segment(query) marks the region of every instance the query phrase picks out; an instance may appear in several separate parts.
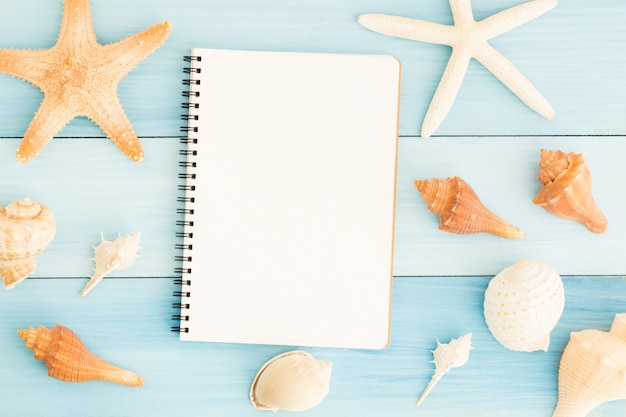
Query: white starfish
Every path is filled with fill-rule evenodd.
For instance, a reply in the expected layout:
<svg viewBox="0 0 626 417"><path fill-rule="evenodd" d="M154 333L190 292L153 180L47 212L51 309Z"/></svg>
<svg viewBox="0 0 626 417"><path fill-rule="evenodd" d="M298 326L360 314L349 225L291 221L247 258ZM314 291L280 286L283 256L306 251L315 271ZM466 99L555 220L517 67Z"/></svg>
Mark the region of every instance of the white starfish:
<svg viewBox="0 0 626 417"><path fill-rule="evenodd" d="M519 26L547 12L556 6L558 0L535 0L507 9L478 22L474 20L470 0L449 0L454 21L452 26L403 17L379 14L366 14L358 16L358 23L369 29L387 35L413 40L452 46L452 53L444 73L435 93L424 120L422 127L421 136L425 138L430 137L446 116L455 100L471 58L475 58L492 73L527 105L541 115L549 119L554 118L554 111L549 103L524 75L509 61L488 43L488 40Z"/></svg>

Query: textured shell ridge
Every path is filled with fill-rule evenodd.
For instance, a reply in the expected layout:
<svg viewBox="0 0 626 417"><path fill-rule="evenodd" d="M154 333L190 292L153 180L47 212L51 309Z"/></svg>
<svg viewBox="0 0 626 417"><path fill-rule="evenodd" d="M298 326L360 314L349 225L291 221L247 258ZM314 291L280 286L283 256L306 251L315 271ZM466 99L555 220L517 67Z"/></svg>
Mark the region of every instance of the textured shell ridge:
<svg viewBox="0 0 626 417"><path fill-rule="evenodd" d="M456 175L447 179L435 178L428 180L415 180L414 183L423 198L427 203L428 210L439 216L439 229L450 233L461 234L489 233L498 236L508 238L521 238L526 235L523 231L503 220L485 207L469 184Z"/></svg>
<svg viewBox="0 0 626 417"><path fill-rule="evenodd" d="M56 233L56 223L55 218L51 210L43 204L34 201L28 198L12 202L5 207L0 208L0 274L7 289L13 288L16 284L24 280L36 269L36 256L48 247Z"/></svg>
<svg viewBox="0 0 626 417"><path fill-rule="evenodd" d="M592 194L592 186L591 173L582 153L576 154L572 152L568 154L558 151L557 152L542 150L541 154L540 169L537 177L543 185L533 200L533 203L541 206L549 212L562 218L579 222L593 233L603 233L608 228L608 221L597 205ZM561 162L567 159L567 163Z"/></svg>
<svg viewBox="0 0 626 417"><path fill-rule="evenodd" d="M67 382L83 382L95 380L101 380L131 386L140 386L144 384L143 378L133 372L123 369L111 364L97 356L87 349L78 336L70 329L61 325L57 325L51 328L40 327L21 330L17 332L25 342L27 348L33 350L34 358L45 363L49 376Z"/></svg>
<svg viewBox="0 0 626 417"><path fill-rule="evenodd" d="M553 417L583 417L596 407L605 402L626 399L626 326L624 314L617 314L608 332L595 329L588 329L572 333L560 359L558 378L558 400Z"/></svg>
<svg viewBox="0 0 626 417"><path fill-rule="evenodd" d="M508 349L522 351L547 350L550 342L550 333L561 317L564 307L564 290L561 278L553 268L544 262L529 260L521 260L515 264L500 271L490 282L485 292L484 307L485 320L491 333L498 342Z"/></svg>

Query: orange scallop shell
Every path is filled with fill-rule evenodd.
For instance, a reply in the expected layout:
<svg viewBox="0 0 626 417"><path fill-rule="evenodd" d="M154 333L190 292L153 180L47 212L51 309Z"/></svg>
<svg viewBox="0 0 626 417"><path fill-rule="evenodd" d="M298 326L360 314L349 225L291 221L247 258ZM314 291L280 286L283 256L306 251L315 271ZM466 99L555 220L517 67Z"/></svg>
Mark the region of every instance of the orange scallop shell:
<svg viewBox="0 0 626 417"><path fill-rule="evenodd" d="M50 376L66 382L83 382L93 380L102 380L136 387L144 385L144 379L135 373L115 366L101 359L89 351L75 333L68 328L61 325L57 325L51 328L42 327L19 330L18 333L25 342L27 347L34 351L34 358L45 363Z"/></svg>
<svg viewBox="0 0 626 417"><path fill-rule="evenodd" d="M413 181L422 197L428 204L428 210L440 216L440 229L451 233L462 234L472 234L484 232L507 238L521 238L527 235L518 228L506 222L494 214L484 206L470 185L459 177L455 176L444 180L439 178Z"/></svg>
<svg viewBox="0 0 626 417"><path fill-rule="evenodd" d="M561 151L554 151L542 149L540 157L540 170L536 178L542 183L542 187L532 202L541 206L551 213L563 218L579 222L592 232L597 233L603 233L608 228L608 221L597 205L591 193L592 184L590 171L583 158L583 154L576 154L572 152L567 154Z"/></svg>

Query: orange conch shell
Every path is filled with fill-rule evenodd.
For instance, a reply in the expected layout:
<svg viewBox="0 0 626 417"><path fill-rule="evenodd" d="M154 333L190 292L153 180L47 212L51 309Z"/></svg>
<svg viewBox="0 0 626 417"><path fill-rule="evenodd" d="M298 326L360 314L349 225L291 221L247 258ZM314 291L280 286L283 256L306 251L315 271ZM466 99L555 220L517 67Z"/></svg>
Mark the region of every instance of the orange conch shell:
<svg viewBox="0 0 626 417"><path fill-rule="evenodd" d="M593 409L604 402L626 399L626 314L617 314L609 332L591 329L571 333L570 340L562 355L559 368L558 381L558 401L553 417L584 417Z"/></svg>
<svg viewBox="0 0 626 417"><path fill-rule="evenodd" d="M36 256L46 248L53 239L56 231L56 225L53 213L45 206L28 198L13 202L5 207L0 207L0 274L7 289L11 288L29 276L34 270L36 266Z"/></svg>
<svg viewBox="0 0 626 417"><path fill-rule="evenodd" d="M571 153L567 154L561 151L554 151L542 149L540 159L540 169L537 178L543 185L532 203L543 206L548 211L560 217L580 222L592 232L597 233L602 233L607 229L608 223L607 219L597 206L591 192L592 183L589 168L585 162L582 154Z"/></svg>
<svg viewBox="0 0 626 417"><path fill-rule="evenodd" d="M439 229L452 233L461 234L472 234L484 232L507 238L521 238L527 235L518 228L506 222L491 212L483 205L470 185L456 175L455 177L444 179L437 178L425 180L418 180L414 182L423 199L428 203L428 210L440 216L440 222Z"/></svg>
<svg viewBox="0 0 626 417"><path fill-rule="evenodd" d="M136 387L144 385L144 381L142 377L130 371L112 365L96 356L87 349L76 334L71 330L61 325L57 325L51 328L42 327L19 330L18 333L25 342L27 347L33 351L35 359L45 362L48 371L48 375L57 379L68 382L83 382L93 380L102 380Z"/></svg>

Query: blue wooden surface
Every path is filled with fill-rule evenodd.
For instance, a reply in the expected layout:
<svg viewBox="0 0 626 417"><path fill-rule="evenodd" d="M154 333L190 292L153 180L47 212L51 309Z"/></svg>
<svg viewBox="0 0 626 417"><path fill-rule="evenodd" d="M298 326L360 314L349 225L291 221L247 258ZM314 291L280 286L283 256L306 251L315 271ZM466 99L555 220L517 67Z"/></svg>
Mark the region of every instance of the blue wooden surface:
<svg viewBox="0 0 626 417"><path fill-rule="evenodd" d="M403 63L396 246L391 343L385 351L306 349L315 355L335 362L330 394L322 404L304 415L331 416L429 415L550 416L556 401L556 375L559 357L570 332L587 328L608 329L614 314L626 311L625 228L626 189L623 163L626 107L624 1L563 0L553 11L492 41L539 89L556 109L556 118L549 122L532 112L480 65L472 61L456 103L433 139L417 139L422 119L447 61L450 48L385 37L366 30L355 22L359 13L382 12L451 24L449 5L445 0L239 1L93 0L94 27L100 42L112 42L167 18L174 25L170 39L120 83L119 96L147 152L143 163L132 164L87 119L75 119L29 165L18 165L13 158L20 139L42 96L34 86L0 74L0 205L28 195L52 207L58 219L58 235L40 258L35 274L12 290L0 292L0 415L45 416L83 416L262 415L250 406L247 395L253 376L265 360L289 348L278 346L246 346L179 342L169 331L176 249L178 147L182 58L193 47L351 53L382 53L397 56ZM565 276L566 307L548 352L522 353L507 351L490 336L482 316L482 298L490 276L522 257L542 258L555 264ZM536 159L541 146L585 153L593 173L595 198L609 219L609 232L594 236L575 224L554 217L529 203L537 189ZM70 384L51 379L16 334L17 329L59 323L73 328L97 355L142 374L148 383L139 390L100 382ZM522 241L512 242L489 236L451 236L436 230L436 222L412 187L413 178L456 175L466 176L489 207L530 234ZM45 48L54 45L62 13L62 0L3 2L0 17L0 47ZM91 248L103 233L108 236L142 230L141 256L132 267L105 280L84 299L77 295L93 269ZM473 331L475 347L466 366L449 372L418 409L413 403L432 375L431 352L438 337L442 342ZM473 0L476 19L521 3L517 0ZM626 404L616 401L592 412L593 416L624 415Z"/></svg>

